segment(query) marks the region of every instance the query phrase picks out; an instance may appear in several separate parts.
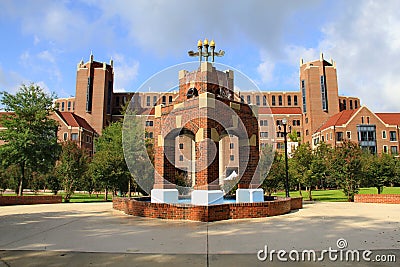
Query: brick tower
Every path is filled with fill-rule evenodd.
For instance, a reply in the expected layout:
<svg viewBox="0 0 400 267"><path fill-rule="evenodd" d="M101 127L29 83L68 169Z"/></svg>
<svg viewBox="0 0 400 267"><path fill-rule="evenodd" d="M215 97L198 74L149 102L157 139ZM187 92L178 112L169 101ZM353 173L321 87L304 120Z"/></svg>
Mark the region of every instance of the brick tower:
<svg viewBox="0 0 400 267"><path fill-rule="evenodd" d="M312 142L312 134L330 117L339 112L339 103L336 65L333 60L325 61L321 52L320 59L315 61L304 63L302 59L300 61L300 89L302 97L302 105L301 105L303 116L303 142Z"/></svg>
<svg viewBox="0 0 400 267"><path fill-rule="evenodd" d="M191 195L192 204L199 205L217 204L222 202L224 193L221 189L221 185L219 165L220 142L225 136L236 135L239 139L239 160L237 202L254 202L263 201L263 189L257 189L259 182L256 171L259 158L258 124L256 114L249 105L235 101L233 87L234 80L233 71L219 71L209 62L201 62L201 57L198 69L191 72L184 70L179 71L179 94L172 105L155 105L155 132L155 183L151 195L152 202L176 203L178 199L178 191L175 184L177 165L175 161L176 145L176 137L183 135L192 140L192 159L188 161L188 168L193 180L194 189Z"/></svg>
<svg viewBox="0 0 400 267"><path fill-rule="evenodd" d="M85 119L93 128L98 134L101 134L104 127L108 125L111 121L111 115L114 75L112 59L109 64L98 62L93 60L93 56L91 53L89 61L85 63L82 60L77 66L76 92L75 113Z"/></svg>

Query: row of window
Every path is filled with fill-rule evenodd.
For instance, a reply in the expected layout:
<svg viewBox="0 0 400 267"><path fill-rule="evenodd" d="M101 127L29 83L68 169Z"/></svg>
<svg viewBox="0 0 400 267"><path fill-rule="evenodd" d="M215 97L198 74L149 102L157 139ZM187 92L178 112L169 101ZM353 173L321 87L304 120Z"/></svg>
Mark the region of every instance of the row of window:
<svg viewBox="0 0 400 267"><path fill-rule="evenodd" d="M358 107L358 101L356 100L352 101L354 100L350 100L349 101L349 109L352 110L353 108L353 103L354 103L354 109L357 109ZM346 99L342 99L344 100L340 103L340 110L347 110L347 103Z"/></svg>
<svg viewBox="0 0 400 267"><path fill-rule="evenodd" d="M147 96L146 99L146 106L148 106L148 107L152 105L155 106L157 103L157 96L153 96L152 103L151 105L151 96ZM167 99L166 95L162 96L162 104L165 105L166 105ZM168 103L172 103L173 101L173 96L169 95L171 96L168 96Z"/></svg>
<svg viewBox="0 0 400 267"><path fill-rule="evenodd" d="M278 96L278 100L277 102L276 100L276 96L274 95L272 95L271 100L271 106L276 106L278 101L278 107L279 106L283 106L283 96L281 95ZM292 106L292 97L293 96L289 95L287 97L287 104L288 106ZM261 99L259 95L256 95L256 103L255 103L257 106L261 106ZM262 98L262 104L263 106L267 106L267 96L264 95ZM293 105L296 106L298 105L298 99L297 95L294 95L293 98ZM247 104L251 104L251 95L247 95ZM244 103L245 101L245 99L243 95L241 97L241 102Z"/></svg>
<svg viewBox="0 0 400 267"><path fill-rule="evenodd" d="M79 141L78 138L78 133L71 133L71 140L74 141ZM92 143L92 137L88 135L85 135L85 139L86 143ZM68 134L69 133L65 132L63 134L63 140L66 141L68 140Z"/></svg>
<svg viewBox="0 0 400 267"><path fill-rule="evenodd" d="M75 102L71 101L68 101L67 104L67 111L73 111L75 106ZM60 105L59 110L63 112L64 110L65 112L65 102L61 102L61 107Z"/></svg>
<svg viewBox="0 0 400 267"><path fill-rule="evenodd" d="M390 149L391 154L396 155L398 154L398 147L396 146L391 146ZM388 146L386 145L383 146L383 151L384 153L388 153Z"/></svg>

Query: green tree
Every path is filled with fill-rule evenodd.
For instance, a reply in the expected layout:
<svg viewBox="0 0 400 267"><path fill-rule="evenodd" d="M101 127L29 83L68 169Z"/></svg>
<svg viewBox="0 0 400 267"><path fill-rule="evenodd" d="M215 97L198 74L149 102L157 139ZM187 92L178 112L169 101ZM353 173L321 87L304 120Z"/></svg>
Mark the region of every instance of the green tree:
<svg viewBox="0 0 400 267"><path fill-rule="evenodd" d="M96 152L90 165L90 172L96 182L100 183L105 191L105 199L106 199L108 190L112 188L113 194L118 190L122 192L127 192L131 179L131 175L125 161L122 144L122 122L114 122L104 129L102 134L99 138L95 140Z"/></svg>
<svg viewBox="0 0 400 267"><path fill-rule="evenodd" d="M357 143L351 142L346 140L339 146L334 150L332 157L332 166L331 170L332 174L336 179L337 184L343 191L347 197L348 201L354 201L354 196L358 191L363 176L362 167L362 151Z"/></svg>
<svg viewBox="0 0 400 267"><path fill-rule="evenodd" d="M12 113L0 117L0 123L5 129L0 132L0 140L6 141L4 145L0 146L0 155L3 162L7 167L13 164L18 166L20 170L19 184L18 189L18 195L22 195L27 171L29 169L33 172L45 172L53 167L59 150L57 142L57 122L49 117L50 113L54 110L53 105L54 95L48 95L37 85L31 84L28 86L22 85L15 95L5 92L0 93L2 97L0 101L6 111Z"/></svg>
<svg viewBox="0 0 400 267"><path fill-rule="evenodd" d="M379 195L383 190L384 186L395 183L396 177L396 159L392 155L386 154L378 155L374 155L370 153L364 153L362 158L363 166L363 171L365 178L365 182L366 186L372 186L377 188Z"/></svg>
<svg viewBox="0 0 400 267"><path fill-rule="evenodd" d="M286 175L285 172L285 165L284 156L276 151L273 154L272 146L266 146L261 150L260 165L261 177L265 178L261 186L269 196L273 193L280 189L284 188L284 183ZM267 168L270 166L270 169Z"/></svg>
<svg viewBox="0 0 400 267"><path fill-rule="evenodd" d="M312 157L311 168L311 172L312 178L319 186L323 188L327 185L327 181L330 175L329 174L331 160L332 154L332 150L331 146L326 144L325 142L322 142L318 144L317 148L312 151L313 155Z"/></svg>
<svg viewBox="0 0 400 267"><path fill-rule="evenodd" d="M309 200L312 200L312 188L316 183L316 177L312 175L311 165L312 165L313 156L311 148L309 143L302 143L296 149L291 160L292 164L293 171L299 183L304 185L308 187ZM302 186L299 184L299 188Z"/></svg>
<svg viewBox="0 0 400 267"><path fill-rule="evenodd" d="M70 198L74 192L77 186L84 175L88 168L88 156L86 152L82 149L78 147L76 143L72 141L68 141L62 144L62 150L59 161L56 167L56 174L62 185L64 189L65 194L64 198L65 202L69 202Z"/></svg>

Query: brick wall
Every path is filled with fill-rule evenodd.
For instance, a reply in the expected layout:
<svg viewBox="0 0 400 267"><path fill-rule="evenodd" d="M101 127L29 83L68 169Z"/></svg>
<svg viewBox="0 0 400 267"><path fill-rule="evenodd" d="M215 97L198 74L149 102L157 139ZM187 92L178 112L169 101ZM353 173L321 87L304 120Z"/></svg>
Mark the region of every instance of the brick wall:
<svg viewBox="0 0 400 267"><path fill-rule="evenodd" d="M376 203L395 204L400 204L400 194L356 194L354 197L354 202L367 203Z"/></svg>
<svg viewBox="0 0 400 267"><path fill-rule="evenodd" d="M61 203L62 201L62 196L58 195L51 195L49 196L0 196L0 206L15 205L22 205L41 204L50 204Z"/></svg>
<svg viewBox="0 0 400 267"><path fill-rule="evenodd" d="M129 215L145 217L178 220L187 220L208 222L231 219L256 218L280 215L290 212L292 210L302 208L302 198L279 198L272 201L268 201L257 203L236 203L205 206L196 206L188 204L182 204L174 205L162 203L151 203L149 197L129 199L127 198L113 198L113 208L124 212Z"/></svg>

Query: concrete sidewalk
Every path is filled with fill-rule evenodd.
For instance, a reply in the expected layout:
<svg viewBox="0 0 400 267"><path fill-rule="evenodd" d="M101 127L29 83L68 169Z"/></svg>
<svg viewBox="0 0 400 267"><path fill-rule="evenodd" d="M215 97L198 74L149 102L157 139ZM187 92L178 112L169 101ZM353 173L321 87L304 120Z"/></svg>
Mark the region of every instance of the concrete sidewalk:
<svg viewBox="0 0 400 267"><path fill-rule="evenodd" d="M337 249L336 241L341 237L347 241L347 249L368 249L397 255L397 265L400 260L400 205L352 203L324 203L306 204L303 209L281 216L256 219L231 220L210 223L151 219L128 216L113 210L111 203L93 203L89 204L65 204L0 207L0 266L96 266L222 266L271 265L271 262L258 262L256 254L267 245L269 249L299 250L310 249L321 251L330 247ZM344 265L343 262L337 263L323 262L329 266ZM302 266L313 266L309 261ZM385 266L379 263L370 266ZM387 266L398 266L392 263Z"/></svg>

